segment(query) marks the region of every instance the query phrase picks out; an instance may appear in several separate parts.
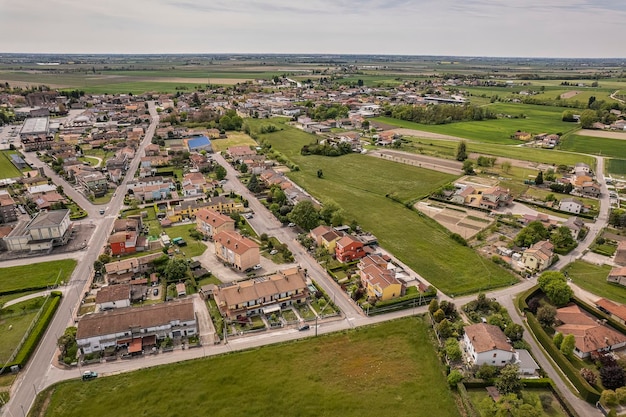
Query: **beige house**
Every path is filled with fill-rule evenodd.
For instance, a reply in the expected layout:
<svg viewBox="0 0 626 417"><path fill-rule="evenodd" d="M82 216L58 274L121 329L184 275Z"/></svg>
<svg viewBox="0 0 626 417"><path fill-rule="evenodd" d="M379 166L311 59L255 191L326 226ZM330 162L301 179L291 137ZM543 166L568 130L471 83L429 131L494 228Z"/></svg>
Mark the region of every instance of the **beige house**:
<svg viewBox="0 0 626 417"><path fill-rule="evenodd" d="M247 270L260 263L260 258L259 245L250 239L242 236L238 233L233 231L222 231L214 235L215 249L216 255L218 259L241 271Z"/></svg>
<svg viewBox="0 0 626 417"><path fill-rule="evenodd" d="M196 229L205 236L211 239L220 232L225 231L235 232L235 221L230 217L209 209L203 208L196 212Z"/></svg>
<svg viewBox="0 0 626 417"><path fill-rule="evenodd" d="M554 246L548 240L538 242L528 249L523 252L522 258L522 262L527 269L532 272L537 272L545 270L552 262Z"/></svg>
<svg viewBox="0 0 626 417"><path fill-rule="evenodd" d="M246 317L258 314L270 314L278 311L293 304L305 303L309 293L304 272L300 267L294 267L270 276L256 278L230 285L219 286L214 292L215 301L222 315L228 318Z"/></svg>
<svg viewBox="0 0 626 417"><path fill-rule="evenodd" d="M626 286L626 267L614 267L610 272L607 278L607 281L621 285Z"/></svg>

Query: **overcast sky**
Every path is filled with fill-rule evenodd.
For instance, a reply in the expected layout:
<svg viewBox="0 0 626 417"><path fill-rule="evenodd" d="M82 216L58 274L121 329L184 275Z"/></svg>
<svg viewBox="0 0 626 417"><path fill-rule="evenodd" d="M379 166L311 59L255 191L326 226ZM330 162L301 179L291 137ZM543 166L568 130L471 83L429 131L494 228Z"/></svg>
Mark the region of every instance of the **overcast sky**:
<svg viewBox="0 0 626 417"><path fill-rule="evenodd" d="M626 57L626 0L235 0L0 0L0 52L77 53L320 53L563 57Z"/></svg>

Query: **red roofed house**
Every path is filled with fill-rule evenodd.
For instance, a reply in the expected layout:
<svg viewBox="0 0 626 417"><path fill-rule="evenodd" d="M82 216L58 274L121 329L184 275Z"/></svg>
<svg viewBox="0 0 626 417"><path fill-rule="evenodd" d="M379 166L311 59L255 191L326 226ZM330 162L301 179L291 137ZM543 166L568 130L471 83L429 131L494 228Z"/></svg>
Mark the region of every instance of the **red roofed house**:
<svg viewBox="0 0 626 417"><path fill-rule="evenodd" d="M108 241L111 249L112 256L119 255L131 254L136 252L136 248L138 236L135 231L122 231L114 233L110 236Z"/></svg>
<svg viewBox="0 0 626 417"><path fill-rule="evenodd" d="M578 305L574 304L558 309L556 319L562 324L555 328L556 332L561 333L565 336L570 334L574 335L576 341L575 346L574 353L581 358L589 357L592 352L614 350L626 346L626 336L607 325L600 323L592 316L583 311Z"/></svg>
<svg viewBox="0 0 626 417"><path fill-rule="evenodd" d="M395 278L394 266L386 261L379 255L368 255L360 260L358 265L360 277L363 286L366 290L369 297L375 298L383 301L395 298L404 294L404 288L401 282Z"/></svg>
<svg viewBox="0 0 626 417"><path fill-rule="evenodd" d="M235 232L235 221L230 217L209 209L203 208L196 211L196 230L211 239L217 234L222 231L228 231Z"/></svg>
<svg viewBox="0 0 626 417"><path fill-rule="evenodd" d="M340 262L344 263L349 262L363 258L366 254L363 243L353 237L349 235L345 235L340 239L336 242L335 251L336 259Z"/></svg>
<svg viewBox="0 0 626 417"><path fill-rule="evenodd" d="M505 335L500 328L494 325L484 323L480 323L465 327L464 341L469 361L478 366L485 364L501 367L514 362L514 348L509 344Z"/></svg>
<svg viewBox="0 0 626 417"><path fill-rule="evenodd" d="M618 321L623 324L626 324L626 306L622 304L618 304L604 298L600 298L602 299L597 300L595 304L598 309L609 315L614 319Z"/></svg>
<svg viewBox="0 0 626 417"><path fill-rule="evenodd" d="M522 262L527 269L534 272L542 271L551 265L553 254L553 250L554 246L549 241L545 240L536 243L531 247L523 252L522 258Z"/></svg>
<svg viewBox="0 0 626 417"><path fill-rule="evenodd" d="M610 272L607 278L608 283L609 282L616 283L620 285L626 286L626 267L614 267Z"/></svg>
<svg viewBox="0 0 626 417"><path fill-rule="evenodd" d="M242 236L239 233L231 231L221 231L214 236L215 248L217 258L235 268L242 271L252 268L260 262L260 258L259 245L250 239Z"/></svg>
<svg viewBox="0 0 626 417"><path fill-rule="evenodd" d="M498 186L496 186L483 191L481 200L480 205L481 208L494 209L509 205L513 199L509 191Z"/></svg>

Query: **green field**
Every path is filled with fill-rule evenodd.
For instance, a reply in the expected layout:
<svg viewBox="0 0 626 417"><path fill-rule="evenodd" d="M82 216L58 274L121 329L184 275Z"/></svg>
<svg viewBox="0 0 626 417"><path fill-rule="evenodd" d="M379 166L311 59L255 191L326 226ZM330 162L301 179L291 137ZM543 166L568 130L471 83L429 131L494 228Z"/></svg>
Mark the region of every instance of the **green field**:
<svg viewBox="0 0 626 417"><path fill-rule="evenodd" d="M227 139L216 139L211 141L212 149L213 147L214 152L220 152L226 150L230 147L237 146L257 146L257 144L251 137L244 133L240 132L227 132Z"/></svg>
<svg viewBox="0 0 626 417"><path fill-rule="evenodd" d="M22 175L21 171L11 162L10 157L11 154L17 154L17 151L4 150L0 152L0 179L12 178L21 177Z"/></svg>
<svg viewBox="0 0 626 417"><path fill-rule="evenodd" d="M559 147L564 150L589 154L594 154L604 156L609 156L617 158L623 158L626 154L626 141L617 139L613 139L576 135L571 135L565 139Z"/></svg>
<svg viewBox="0 0 626 417"><path fill-rule="evenodd" d="M55 283L67 282L78 262L72 259L62 260L31 264L4 268L0 268L0 292L13 291L18 291L22 289L46 287Z"/></svg>
<svg viewBox="0 0 626 417"><path fill-rule="evenodd" d="M386 117L380 117L372 120L393 125L436 133L460 137L488 143L513 144L521 143L510 138L517 130L526 131L533 134L546 133L566 133L577 129L578 125L561 121L562 115L565 108L548 106L519 104L511 104L495 103L487 105L489 109L495 112L514 117L524 114L526 118L511 118L503 117L492 120L461 122L439 125L419 124Z"/></svg>
<svg viewBox="0 0 626 417"><path fill-rule="evenodd" d="M548 150L536 148L522 147L514 145L508 145L490 144L474 142L468 142L467 147L468 153L476 153L552 165L553 164L563 164L573 166L579 162L585 162L591 166L595 166L595 159L591 156L553 150ZM412 152L423 152L428 154L434 151L432 155L452 159L456 154L456 150L458 146L457 142L446 140L407 138L410 142L409 145L401 149Z"/></svg>
<svg viewBox="0 0 626 417"><path fill-rule="evenodd" d="M301 171L289 173L290 177L318 199L335 201L345 210L348 223L353 218L365 229L376 235L381 245L438 288L448 294L457 294L473 292L489 287L498 287L517 281L512 275L467 247L454 243L445 229L434 221L385 196L392 193L399 201L405 202L424 197L436 188L457 178L446 174L378 159L364 155L352 154L335 158L319 156L300 156L300 147L315 140L316 136L285 126L285 130L260 136L272 144L273 149L280 152L299 166ZM317 169L322 169L324 178L317 178Z"/></svg>
<svg viewBox="0 0 626 417"><path fill-rule="evenodd" d="M626 175L626 159L609 159L608 162L608 172L612 174L621 175Z"/></svg>
<svg viewBox="0 0 626 417"><path fill-rule="evenodd" d="M164 415L173 416L253 416L257 417L294 416L355 416L362 417L388 415L391 409L394 416L414 416L419 409L419 415L460 416L447 385L443 372L428 335L428 326L419 318L408 318L335 334L216 357L172 364L84 382L73 380L55 386L45 417L55 417L129 415L147 416Z"/></svg>
<svg viewBox="0 0 626 417"><path fill-rule="evenodd" d="M42 296L31 300L24 301L0 310L0 329L2 329L2 337L0 337L0 364L4 365L19 344L28 328L46 299ZM8 330L10 325L12 330Z"/></svg>
<svg viewBox="0 0 626 417"><path fill-rule="evenodd" d="M626 305L626 287L613 284L607 282L607 277L612 267L605 265L599 266L578 260L573 263L569 264L564 270L576 285L587 291L591 292L599 297L603 297Z"/></svg>

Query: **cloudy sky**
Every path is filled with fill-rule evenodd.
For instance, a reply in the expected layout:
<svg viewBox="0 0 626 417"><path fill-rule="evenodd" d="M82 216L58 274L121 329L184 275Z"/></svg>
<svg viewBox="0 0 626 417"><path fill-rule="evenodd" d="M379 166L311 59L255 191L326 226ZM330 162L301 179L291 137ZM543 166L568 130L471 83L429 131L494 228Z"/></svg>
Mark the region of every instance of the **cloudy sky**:
<svg viewBox="0 0 626 417"><path fill-rule="evenodd" d="M626 57L626 0L231 0L0 0L0 52L77 53L327 53L488 56L576 57Z"/></svg>

